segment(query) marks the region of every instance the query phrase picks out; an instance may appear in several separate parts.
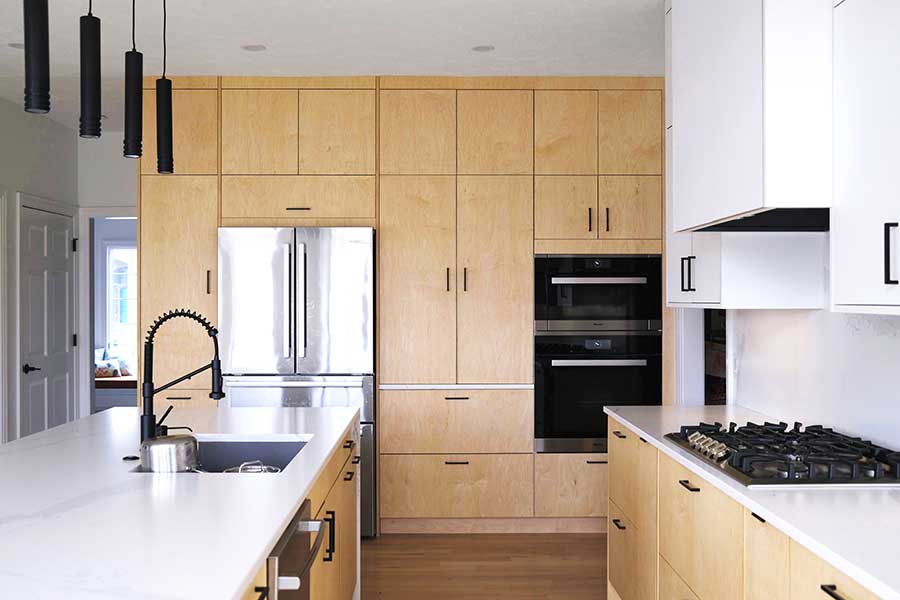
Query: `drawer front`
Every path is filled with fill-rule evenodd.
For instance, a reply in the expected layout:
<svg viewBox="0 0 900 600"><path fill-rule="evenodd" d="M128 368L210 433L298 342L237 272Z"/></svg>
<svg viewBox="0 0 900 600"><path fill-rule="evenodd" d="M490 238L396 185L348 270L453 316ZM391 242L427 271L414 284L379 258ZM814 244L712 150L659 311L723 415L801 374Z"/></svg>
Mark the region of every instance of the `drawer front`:
<svg viewBox="0 0 900 600"><path fill-rule="evenodd" d="M535 454L535 517L601 517L607 515L608 457L604 454Z"/></svg>
<svg viewBox="0 0 900 600"><path fill-rule="evenodd" d="M222 218L305 218L316 219L339 218L375 218L375 176L297 176L291 177L260 176L256 177L222 177Z"/></svg>
<svg viewBox="0 0 900 600"><path fill-rule="evenodd" d="M700 600L691 589L661 556L659 559L659 600Z"/></svg>
<svg viewBox="0 0 900 600"><path fill-rule="evenodd" d="M821 586L828 586L837 596L846 600L876 600L877 596L868 591L860 585L815 555L797 542L790 540L790 600L828 600L829 595Z"/></svg>
<svg viewBox="0 0 900 600"><path fill-rule="evenodd" d="M200 390L188 389L172 388L162 393L154 396L154 407L156 414L161 415L170 405L176 408L195 408L200 407L209 408L217 408L218 402L209 398L210 388ZM167 422L168 425L176 425L172 422Z"/></svg>
<svg viewBox="0 0 900 600"><path fill-rule="evenodd" d="M534 431L533 418L533 392L529 390L412 390L408 391L382 391L378 399L380 446L379 451L384 454L468 453L532 453Z"/></svg>
<svg viewBox="0 0 900 600"><path fill-rule="evenodd" d="M655 529L657 510L657 469L658 453L655 447L643 440L633 431L610 417L608 426L609 436L609 491L610 497L639 528Z"/></svg>
<svg viewBox="0 0 900 600"><path fill-rule="evenodd" d="M790 572L789 537L755 516L748 510L744 510L744 600L788 600L790 596Z"/></svg>
<svg viewBox="0 0 900 600"><path fill-rule="evenodd" d="M436 518L533 517L533 454L470 455L381 455L380 460L380 501L382 518Z"/></svg>
<svg viewBox="0 0 900 600"><path fill-rule="evenodd" d="M637 531L633 524L629 521L622 510L611 500L608 506L608 576L609 582L615 589L621 600L633 600L634 594L635 573L633 569L636 558L635 548Z"/></svg>

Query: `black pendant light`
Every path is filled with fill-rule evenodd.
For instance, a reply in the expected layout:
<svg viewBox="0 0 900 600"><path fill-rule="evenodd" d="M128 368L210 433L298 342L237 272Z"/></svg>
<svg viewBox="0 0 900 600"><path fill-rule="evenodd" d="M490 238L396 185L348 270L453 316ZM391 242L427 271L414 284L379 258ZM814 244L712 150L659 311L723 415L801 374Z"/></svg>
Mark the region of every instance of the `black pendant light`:
<svg viewBox="0 0 900 600"><path fill-rule="evenodd" d="M172 133L172 81L166 78L166 24L167 19L166 10L166 0L163 0L163 66L161 78L156 80L157 154L158 174L170 174L174 172Z"/></svg>
<svg viewBox="0 0 900 600"><path fill-rule="evenodd" d="M84 138L99 138L101 134L101 119L100 30L100 19L92 15L92 1L89 0L89 14L80 17L80 64L81 106L79 135Z"/></svg>
<svg viewBox="0 0 900 600"><path fill-rule="evenodd" d="M135 0L133 0L132 13L132 33L133 49L125 53L125 109L124 132L124 157L129 158L140 158L142 154L142 105L143 57L142 53L136 50L135 33Z"/></svg>
<svg viewBox="0 0 900 600"><path fill-rule="evenodd" d="M47 113L50 109L49 31L48 20L48 0L24 0L23 6L24 20L25 87L24 92L24 110L31 113Z"/></svg>

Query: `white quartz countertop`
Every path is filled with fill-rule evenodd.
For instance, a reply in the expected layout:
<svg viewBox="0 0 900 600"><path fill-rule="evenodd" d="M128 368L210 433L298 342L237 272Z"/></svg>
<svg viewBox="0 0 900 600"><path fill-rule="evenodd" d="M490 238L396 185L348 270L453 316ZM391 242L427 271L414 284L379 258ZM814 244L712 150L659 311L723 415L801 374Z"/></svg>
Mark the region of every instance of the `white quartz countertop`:
<svg viewBox="0 0 900 600"><path fill-rule="evenodd" d="M242 434L259 440L283 434L304 434L311 439L281 474L157 474L132 472L137 463L123 461L122 456L139 454L139 420L137 408L116 408L0 446L0 591L0 596L39 599L225 599L239 597L306 497L330 454L344 441L342 436L359 412L350 408L232 408L174 409L167 419L167 425L191 425L196 433Z"/></svg>
<svg viewBox="0 0 900 600"><path fill-rule="evenodd" d="M683 407L667 406L663 407L606 407L605 412L631 428L662 452L698 474L702 478L798 542L884 599L900 600L900 570L897 565L897 545L900 538L900 488L818 486L813 489L760 490L747 488L720 470L664 438L665 434L678 431L681 425L734 421L741 425L749 421L760 423L780 419L735 406ZM839 424L823 424L839 428Z"/></svg>

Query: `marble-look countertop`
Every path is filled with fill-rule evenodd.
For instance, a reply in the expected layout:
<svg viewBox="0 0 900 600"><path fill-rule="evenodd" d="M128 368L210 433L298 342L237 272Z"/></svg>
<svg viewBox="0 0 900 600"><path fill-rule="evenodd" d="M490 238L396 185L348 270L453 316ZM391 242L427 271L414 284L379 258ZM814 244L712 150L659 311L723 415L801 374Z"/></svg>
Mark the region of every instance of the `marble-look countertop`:
<svg viewBox="0 0 900 600"><path fill-rule="evenodd" d="M173 410L167 419L169 425L190 425L196 433L242 434L259 440L283 434L302 434L309 441L281 474L157 474L133 472L136 464L121 459L139 452L139 420L137 408L113 409L0 446L0 589L3 596L36 599L202 599L221 600L240 596L304 500L332 452L344 441L343 434L359 414L356 408L210 408Z"/></svg>
<svg viewBox="0 0 900 600"><path fill-rule="evenodd" d="M793 487L781 490L747 488L718 469L664 438L665 434L678 431L681 425L734 421L742 425L749 421L760 423L780 419L736 406L683 407L667 406L663 407L606 407L605 412L631 428L659 450L699 475L703 479L746 507L832 565L886 600L900 600L900 570L897 566L897 542L900 538L900 487L861 487L817 486L813 489ZM839 428L840 424L823 424Z"/></svg>

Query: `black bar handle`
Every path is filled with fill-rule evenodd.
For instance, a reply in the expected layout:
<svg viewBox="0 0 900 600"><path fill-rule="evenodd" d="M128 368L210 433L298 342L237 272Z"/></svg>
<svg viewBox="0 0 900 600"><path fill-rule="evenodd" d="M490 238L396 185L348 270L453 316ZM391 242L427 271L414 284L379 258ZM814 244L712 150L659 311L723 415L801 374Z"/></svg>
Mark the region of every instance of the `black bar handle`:
<svg viewBox="0 0 900 600"><path fill-rule="evenodd" d="M620 431L613 431L613 433L617 438L622 439L627 439L627 436L625 435Z"/></svg>
<svg viewBox="0 0 900 600"><path fill-rule="evenodd" d="M848 600L837 591L837 586L832 584L824 584L820 586L821 590L827 594L827 595L835 600Z"/></svg>
<svg viewBox="0 0 900 600"><path fill-rule="evenodd" d="M588 230L590 232L592 231L593 213L592 207L588 207L588 221L589 225Z"/></svg>
<svg viewBox="0 0 900 600"><path fill-rule="evenodd" d="M884 224L884 283L887 285L898 285L898 280L891 278L891 229L898 227L898 222L889 222Z"/></svg>
<svg viewBox="0 0 900 600"><path fill-rule="evenodd" d="M309 211L312 209L309 207L286 207L285 210L290 211Z"/></svg>
<svg viewBox="0 0 900 600"><path fill-rule="evenodd" d="M259 593L257 600L267 600L268 596L268 587L262 586L255 586L254 591L255 593Z"/></svg>
<svg viewBox="0 0 900 600"><path fill-rule="evenodd" d="M468 465L470 461L444 461L445 466L446 465Z"/></svg>
<svg viewBox="0 0 900 600"><path fill-rule="evenodd" d="M700 488L696 487L691 484L689 480L679 480L679 484L686 489L691 492L700 492Z"/></svg>
<svg viewBox="0 0 900 600"><path fill-rule="evenodd" d="M344 478L344 481L352 481L353 477L354 477L355 471L347 471Z"/></svg>
<svg viewBox="0 0 900 600"><path fill-rule="evenodd" d="M357 455L353 457L351 464L356 465L360 464L361 458L359 455Z"/></svg>
<svg viewBox="0 0 900 600"><path fill-rule="evenodd" d="M754 512L751 512L751 515L760 522L762 523L766 523L766 520Z"/></svg>
<svg viewBox="0 0 900 600"><path fill-rule="evenodd" d="M445 396L445 400L452 401L463 401L471 399L469 398L471 397L463 396Z"/></svg>
<svg viewBox="0 0 900 600"><path fill-rule="evenodd" d="M211 294L211 270L207 270L206 273L206 292L208 295Z"/></svg>
<svg viewBox="0 0 900 600"><path fill-rule="evenodd" d="M590 465L595 464L608 464L608 461L604 460L587 460L586 463Z"/></svg>
<svg viewBox="0 0 900 600"><path fill-rule="evenodd" d="M610 211L609 207L606 207L605 210L606 227L606 231L609 232L610 230Z"/></svg>
<svg viewBox="0 0 900 600"><path fill-rule="evenodd" d="M450 269L448 266L446 269L446 291L449 292L450 290Z"/></svg>
<svg viewBox="0 0 900 600"><path fill-rule="evenodd" d="M463 287L463 291L466 292L467 290L467 269L468 268L464 267L463 274L464 275L463 280L464 285Z"/></svg>
<svg viewBox="0 0 900 600"><path fill-rule="evenodd" d="M696 256L687 256L687 287L686 291L691 292L697 292L696 288L693 287L692 274L692 263L696 258Z"/></svg>
<svg viewBox="0 0 900 600"><path fill-rule="evenodd" d="M343 445L344 450L345 449L352 449L356 443L352 440L346 440Z"/></svg>
<svg viewBox="0 0 900 600"><path fill-rule="evenodd" d="M336 524L336 515L335 511L326 511L326 515L325 522L329 523L329 532L328 545L326 548L326 555L323 559L324 562L331 562L334 560L335 544L336 536L335 532Z"/></svg>
<svg viewBox="0 0 900 600"><path fill-rule="evenodd" d="M165 396L166 400L185 401L190 401L192 397L188 396Z"/></svg>
<svg viewBox="0 0 900 600"><path fill-rule="evenodd" d="M685 257L680 257L680 288L682 292L686 292L690 290L688 290L685 284L685 264L689 258Z"/></svg>
<svg viewBox="0 0 900 600"><path fill-rule="evenodd" d="M624 525L623 525L619 519L612 519L612 522L617 529L621 530L625 530L628 528Z"/></svg>

